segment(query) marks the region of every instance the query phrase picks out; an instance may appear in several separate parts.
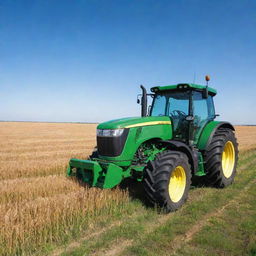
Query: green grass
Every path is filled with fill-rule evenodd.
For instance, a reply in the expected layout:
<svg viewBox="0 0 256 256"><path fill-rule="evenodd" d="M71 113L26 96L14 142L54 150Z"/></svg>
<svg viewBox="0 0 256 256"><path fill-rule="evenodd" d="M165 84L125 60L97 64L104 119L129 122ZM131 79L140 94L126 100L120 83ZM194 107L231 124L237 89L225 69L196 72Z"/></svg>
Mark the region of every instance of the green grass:
<svg viewBox="0 0 256 256"><path fill-rule="evenodd" d="M212 217L206 224L199 233L195 235L193 239L184 247L178 251L178 255L205 255L207 252L207 255L256 255L256 220L255 216L256 212L256 184L254 183L247 192L242 194L238 200L229 206L225 210L221 215Z"/></svg>
<svg viewBox="0 0 256 256"><path fill-rule="evenodd" d="M159 214L156 210L149 208L145 208L141 202L136 200L129 203L130 209L134 209L133 215L128 211L122 214L121 222L118 226L114 226L105 232L92 239L82 241L78 248L68 249L60 255L103 255L108 252L113 255L190 255L256 255L255 235L256 211L256 185L251 185L247 192L244 190L248 183L252 182L255 178L256 169L254 166L256 153L254 149L241 154L239 162L239 170L234 184L225 189L203 188L197 188L191 189L188 202L178 211L167 215ZM186 235L192 230L197 228L198 223L201 223L200 229L194 233L191 239L186 242ZM217 212L224 206L226 207L223 211ZM114 221L110 217L110 223ZM231 201L230 205L226 206Z"/></svg>

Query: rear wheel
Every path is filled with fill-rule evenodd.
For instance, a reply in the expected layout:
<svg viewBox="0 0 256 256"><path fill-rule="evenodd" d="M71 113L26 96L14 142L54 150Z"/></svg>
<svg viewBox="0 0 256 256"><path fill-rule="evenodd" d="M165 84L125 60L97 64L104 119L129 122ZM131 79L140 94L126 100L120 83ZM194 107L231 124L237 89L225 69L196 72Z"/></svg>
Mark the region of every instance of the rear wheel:
<svg viewBox="0 0 256 256"><path fill-rule="evenodd" d="M229 185L233 182L236 173L236 169L238 158L238 145L233 131L229 129L225 128L221 128L216 131L214 135L210 144L204 154L206 174L206 183L218 187L225 187Z"/></svg>
<svg viewBox="0 0 256 256"><path fill-rule="evenodd" d="M144 171L143 186L147 197L151 203L158 206L162 208L167 212L174 211L181 207L187 199L190 186L191 182L191 172L187 157L184 153L176 151L171 151L167 150L158 154L154 160L149 162Z"/></svg>

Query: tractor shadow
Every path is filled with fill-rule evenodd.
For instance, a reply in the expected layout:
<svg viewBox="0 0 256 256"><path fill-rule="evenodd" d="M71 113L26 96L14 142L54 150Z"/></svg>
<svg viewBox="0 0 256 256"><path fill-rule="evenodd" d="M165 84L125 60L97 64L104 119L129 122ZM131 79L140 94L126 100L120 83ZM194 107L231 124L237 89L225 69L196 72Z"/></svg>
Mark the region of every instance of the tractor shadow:
<svg viewBox="0 0 256 256"><path fill-rule="evenodd" d="M152 206L148 201L146 198L144 190L141 182L139 182L131 178L127 178L120 183L119 187L121 190L125 190L128 192L129 196L132 200L138 200L142 202L145 207L149 207L152 208Z"/></svg>
<svg viewBox="0 0 256 256"><path fill-rule="evenodd" d="M197 188L210 187L210 186L206 184L205 177L203 177L193 176L191 182L191 188L195 189Z"/></svg>
<svg viewBox="0 0 256 256"><path fill-rule="evenodd" d="M191 182L191 189L204 188L219 188L219 187L213 184L210 184L209 181L206 176L193 176Z"/></svg>

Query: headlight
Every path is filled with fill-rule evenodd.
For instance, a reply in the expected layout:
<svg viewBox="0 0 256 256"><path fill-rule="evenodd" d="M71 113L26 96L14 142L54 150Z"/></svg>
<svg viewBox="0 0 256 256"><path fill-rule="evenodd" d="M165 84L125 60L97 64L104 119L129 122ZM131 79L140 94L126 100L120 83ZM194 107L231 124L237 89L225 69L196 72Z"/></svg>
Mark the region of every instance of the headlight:
<svg viewBox="0 0 256 256"><path fill-rule="evenodd" d="M125 129L112 129L114 130L106 129L97 129L97 136L101 136L114 137L121 136L124 130Z"/></svg>

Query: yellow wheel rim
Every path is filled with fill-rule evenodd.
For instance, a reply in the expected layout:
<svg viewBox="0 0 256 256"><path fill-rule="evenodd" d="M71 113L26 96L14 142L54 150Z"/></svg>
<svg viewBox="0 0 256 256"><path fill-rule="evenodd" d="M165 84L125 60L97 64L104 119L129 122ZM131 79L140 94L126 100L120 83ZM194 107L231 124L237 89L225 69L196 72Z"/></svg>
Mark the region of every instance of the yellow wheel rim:
<svg viewBox="0 0 256 256"><path fill-rule="evenodd" d="M181 166L177 166L172 173L171 176L169 183L168 192L169 190L169 195L172 201L174 202L178 202L182 197L184 193L186 185L186 174L184 168Z"/></svg>
<svg viewBox="0 0 256 256"><path fill-rule="evenodd" d="M222 167L223 173L226 178L229 178L232 174L234 168L235 160L235 152L233 143L231 141L227 141L224 147L224 149L222 155Z"/></svg>

